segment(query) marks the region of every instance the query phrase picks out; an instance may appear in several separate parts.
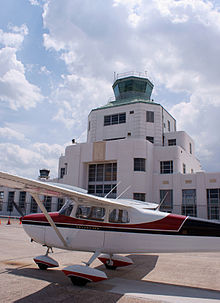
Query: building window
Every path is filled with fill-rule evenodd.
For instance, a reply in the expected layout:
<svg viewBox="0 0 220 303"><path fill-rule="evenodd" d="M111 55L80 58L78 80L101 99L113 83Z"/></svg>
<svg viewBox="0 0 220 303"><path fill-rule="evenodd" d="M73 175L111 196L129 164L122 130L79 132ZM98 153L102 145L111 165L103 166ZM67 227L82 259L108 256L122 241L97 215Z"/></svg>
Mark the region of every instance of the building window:
<svg viewBox="0 0 220 303"><path fill-rule="evenodd" d="M120 114L116 114L105 116L104 117L104 126L112 125L117 124L126 123L126 113L118 113Z"/></svg>
<svg viewBox="0 0 220 303"><path fill-rule="evenodd" d="M9 191L8 196L8 198L7 211L12 212L13 210L13 204L15 193L14 191Z"/></svg>
<svg viewBox="0 0 220 303"><path fill-rule="evenodd" d="M44 196L44 205L47 211L50 212L51 212L52 197L50 196Z"/></svg>
<svg viewBox="0 0 220 303"><path fill-rule="evenodd" d="M91 124L89 120L88 125L88 133L90 130Z"/></svg>
<svg viewBox="0 0 220 303"><path fill-rule="evenodd" d="M22 191L21 191L19 195L19 206L21 209L25 209L26 207L25 203L26 201L26 192Z"/></svg>
<svg viewBox="0 0 220 303"><path fill-rule="evenodd" d="M134 158L134 171L145 171L145 165L146 159L142 158Z"/></svg>
<svg viewBox="0 0 220 303"><path fill-rule="evenodd" d="M190 142L189 145L190 154L192 154L192 144Z"/></svg>
<svg viewBox="0 0 220 303"><path fill-rule="evenodd" d="M34 198L32 197L31 197L30 212L31 213L37 213L38 207L38 206Z"/></svg>
<svg viewBox="0 0 220 303"><path fill-rule="evenodd" d="M61 177L62 179L65 174L65 167L64 167L60 169L60 179Z"/></svg>
<svg viewBox="0 0 220 303"><path fill-rule="evenodd" d="M182 214L186 216L191 216L196 217L197 215L196 195L196 190L194 189L184 189L186 190L182 190Z"/></svg>
<svg viewBox="0 0 220 303"><path fill-rule="evenodd" d="M65 201L63 198L58 198L57 201L57 211L59 211L62 207L64 205Z"/></svg>
<svg viewBox="0 0 220 303"><path fill-rule="evenodd" d="M183 162L183 174L186 174L186 166Z"/></svg>
<svg viewBox="0 0 220 303"><path fill-rule="evenodd" d="M130 110L130 114L134 114L134 113L133 109L131 112Z"/></svg>
<svg viewBox="0 0 220 303"><path fill-rule="evenodd" d="M168 130L170 133L170 128L171 130L170 125L170 121L168 119L167 123L168 121Z"/></svg>
<svg viewBox="0 0 220 303"><path fill-rule="evenodd" d="M160 207L160 211L168 212L171 213L173 209L173 190L169 189L170 190L160 190L160 203L162 202L161 206Z"/></svg>
<svg viewBox="0 0 220 303"><path fill-rule="evenodd" d="M176 145L176 139L169 139L168 142L168 146L172 146Z"/></svg>
<svg viewBox="0 0 220 303"><path fill-rule="evenodd" d="M219 220L220 220L220 189L218 188L216 189L207 189L207 195L208 219Z"/></svg>
<svg viewBox="0 0 220 303"><path fill-rule="evenodd" d="M154 137L146 136L146 140L152 143L154 143Z"/></svg>
<svg viewBox="0 0 220 303"><path fill-rule="evenodd" d="M0 191L0 211L2 211L3 207L4 193L4 191Z"/></svg>
<svg viewBox="0 0 220 303"><path fill-rule="evenodd" d="M113 191L112 189L116 186L115 182L117 179L117 163L103 163L101 164L91 164L89 165L88 178L88 193L100 196L104 196L110 192L112 190L108 197L116 198L117 191L116 188Z"/></svg>
<svg viewBox="0 0 220 303"><path fill-rule="evenodd" d="M154 112L152 111L147 111L146 114L146 121L149 122L154 123Z"/></svg>
<svg viewBox="0 0 220 303"><path fill-rule="evenodd" d="M146 197L145 193L133 193L133 199L136 200L145 201L145 195Z"/></svg>
<svg viewBox="0 0 220 303"><path fill-rule="evenodd" d="M160 173L163 174L172 174L173 172L173 161L161 161L160 164Z"/></svg>

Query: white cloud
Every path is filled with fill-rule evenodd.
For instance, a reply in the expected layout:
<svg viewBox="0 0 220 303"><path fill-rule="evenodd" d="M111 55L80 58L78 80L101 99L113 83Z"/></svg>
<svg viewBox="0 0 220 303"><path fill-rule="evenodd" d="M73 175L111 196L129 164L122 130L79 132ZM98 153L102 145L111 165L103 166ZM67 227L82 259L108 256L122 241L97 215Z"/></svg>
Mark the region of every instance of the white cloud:
<svg viewBox="0 0 220 303"><path fill-rule="evenodd" d="M20 27L13 26L9 26L13 32L9 33L5 33L0 29L0 42L6 46L0 49L0 101L6 103L11 109L16 110L20 108L28 109L36 106L36 104L42 100L43 96L42 96L39 88L35 85L30 83L27 79L25 73L25 68L21 61L17 60L17 52L21 45L24 39L24 36L28 34L28 30L25 24Z"/></svg>
<svg viewBox="0 0 220 303"><path fill-rule="evenodd" d="M0 135L1 139L6 138L8 139L6 140L16 139L14 140L23 141L25 140L25 138L24 134L8 127L3 127L1 128L0 129Z"/></svg>
<svg viewBox="0 0 220 303"><path fill-rule="evenodd" d="M57 177L58 159L64 149L64 147L57 144L51 145L44 143L36 143L32 145L20 145L12 143L0 143L0 170L6 171L11 173L15 173L24 176L34 178L38 177L39 169L44 168L50 169L51 173L51 177Z"/></svg>

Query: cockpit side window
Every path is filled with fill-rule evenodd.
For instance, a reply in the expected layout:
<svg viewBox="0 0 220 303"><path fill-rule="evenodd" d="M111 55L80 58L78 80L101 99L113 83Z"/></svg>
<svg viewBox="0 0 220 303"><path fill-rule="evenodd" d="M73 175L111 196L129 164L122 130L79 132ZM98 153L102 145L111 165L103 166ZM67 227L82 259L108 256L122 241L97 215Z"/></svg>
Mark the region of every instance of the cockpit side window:
<svg viewBox="0 0 220 303"><path fill-rule="evenodd" d="M87 219L100 221L104 221L105 213L105 208L92 206L79 205L76 212L76 218Z"/></svg>
<svg viewBox="0 0 220 303"><path fill-rule="evenodd" d="M71 201L67 201L64 205L60 210L59 212L61 215L70 216L71 213L73 209L74 203Z"/></svg>
<svg viewBox="0 0 220 303"><path fill-rule="evenodd" d="M130 221L127 210L118 209L114 209L110 212L109 217L109 222L114 223L129 223Z"/></svg>

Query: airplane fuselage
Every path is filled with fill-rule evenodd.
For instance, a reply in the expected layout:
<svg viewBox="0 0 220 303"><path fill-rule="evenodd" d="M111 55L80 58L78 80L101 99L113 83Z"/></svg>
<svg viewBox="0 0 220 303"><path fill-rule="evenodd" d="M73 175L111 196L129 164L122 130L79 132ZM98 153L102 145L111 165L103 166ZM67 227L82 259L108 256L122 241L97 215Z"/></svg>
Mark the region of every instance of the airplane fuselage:
<svg viewBox="0 0 220 303"><path fill-rule="evenodd" d="M22 221L24 229L29 236L35 241L49 247L55 247L65 249L83 251L100 251L104 253L146 253L193 252L220 251L220 223L182 216L152 211L145 211L144 217L146 218L146 222L130 223L122 223L100 222L92 220L86 220L63 215L58 212L49 214L67 243L67 247L65 247L43 214L33 214L25 216Z"/></svg>

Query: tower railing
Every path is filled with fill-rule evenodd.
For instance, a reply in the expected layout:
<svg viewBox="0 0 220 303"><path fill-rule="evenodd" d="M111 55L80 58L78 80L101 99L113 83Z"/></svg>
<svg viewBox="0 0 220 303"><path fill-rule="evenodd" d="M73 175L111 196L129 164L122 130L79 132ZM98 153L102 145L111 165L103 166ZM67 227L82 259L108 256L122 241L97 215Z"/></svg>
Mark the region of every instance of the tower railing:
<svg viewBox="0 0 220 303"><path fill-rule="evenodd" d="M118 80L119 79L131 76L134 76L143 78L147 78L147 71L143 72L131 71L127 72L121 73L115 73L114 71L114 81Z"/></svg>

